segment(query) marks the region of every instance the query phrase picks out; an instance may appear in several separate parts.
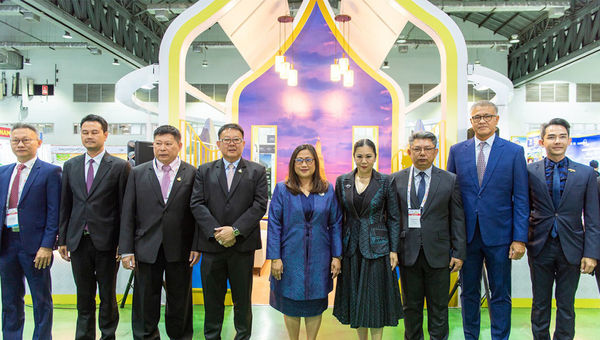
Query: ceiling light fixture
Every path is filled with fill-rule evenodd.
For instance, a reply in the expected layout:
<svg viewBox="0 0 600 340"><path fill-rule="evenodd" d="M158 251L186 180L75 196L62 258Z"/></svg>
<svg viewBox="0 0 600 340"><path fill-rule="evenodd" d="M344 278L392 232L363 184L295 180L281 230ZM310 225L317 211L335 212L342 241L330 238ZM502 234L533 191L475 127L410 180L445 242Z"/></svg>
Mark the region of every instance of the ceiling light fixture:
<svg viewBox="0 0 600 340"><path fill-rule="evenodd" d="M100 55L102 54L102 50L96 47L89 47L88 49L91 54L94 55Z"/></svg>
<svg viewBox="0 0 600 340"><path fill-rule="evenodd" d="M203 68L207 68L209 65L207 60L205 59L204 59L201 65Z"/></svg>
<svg viewBox="0 0 600 340"><path fill-rule="evenodd" d="M119 60L116 58L114 58L112 64L113 65L117 66L120 65Z"/></svg>
<svg viewBox="0 0 600 340"><path fill-rule="evenodd" d="M512 34L511 36L511 40L510 38L509 43L514 44L516 44L520 42L518 35L519 34Z"/></svg>
<svg viewBox="0 0 600 340"><path fill-rule="evenodd" d="M61 36L65 39L72 39L72 37L68 31L65 31L63 35Z"/></svg>
<svg viewBox="0 0 600 340"><path fill-rule="evenodd" d="M350 50L349 46L350 42L350 28L349 23L351 20L351 16L346 14L340 14L335 16L335 21L339 24L340 32L345 43L345 47L342 43L342 57L337 59L337 51L334 51L334 63L330 65L330 80L336 82L343 79L343 87L352 87L354 84L354 71L350 69L350 64L349 57L344 54ZM334 40L334 46L337 46L336 42ZM343 13L343 10L339 11Z"/></svg>
<svg viewBox="0 0 600 340"><path fill-rule="evenodd" d="M383 63L382 67L380 68L385 69L389 69L390 67L389 63L386 59Z"/></svg>
<svg viewBox="0 0 600 340"><path fill-rule="evenodd" d="M25 65L31 65L31 62L29 58L25 58L24 62L22 63Z"/></svg>
<svg viewBox="0 0 600 340"><path fill-rule="evenodd" d="M404 35L400 35L398 39L397 38L397 43L398 43L402 44L407 42L407 40L405 36Z"/></svg>

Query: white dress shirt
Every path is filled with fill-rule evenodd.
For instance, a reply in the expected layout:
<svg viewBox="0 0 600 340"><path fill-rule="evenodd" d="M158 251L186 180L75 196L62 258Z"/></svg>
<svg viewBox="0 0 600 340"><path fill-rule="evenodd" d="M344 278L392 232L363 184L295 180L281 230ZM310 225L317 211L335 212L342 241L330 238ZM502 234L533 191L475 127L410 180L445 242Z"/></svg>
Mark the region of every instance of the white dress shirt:
<svg viewBox="0 0 600 340"><path fill-rule="evenodd" d="M485 142L488 144L484 146L483 151L485 159L485 164L487 165L492 145L494 141L496 135L495 133L485 141L480 140L476 137L474 137L475 141L475 160L477 160L480 148L480 143Z"/></svg>
<svg viewBox="0 0 600 340"><path fill-rule="evenodd" d="M19 183L18 193L19 201L24 187L27 179L34 164L37 160L37 156L24 163L17 162L13 170L9 183L8 192L7 190L6 197L7 196L5 209L8 209L9 202L10 198L10 194L12 189L12 185L18 171L19 164L24 164L25 166L21 172ZM7 222L5 219L5 225Z"/></svg>
<svg viewBox="0 0 600 340"><path fill-rule="evenodd" d="M171 168L169 172L170 183L169 186L167 196L164 201L167 202L174 180L180 166L181 162L178 156L174 161L169 164ZM162 169L163 164L155 158L153 164L154 170L160 184L162 180L164 173Z"/></svg>
<svg viewBox="0 0 600 340"><path fill-rule="evenodd" d="M89 156L88 152L85 154L84 175L84 179L88 180L87 179L87 174L89 170L89 165L90 165L89 161L92 159L94 160L93 167L94 179L96 175L101 162L104 156L105 152L105 150L103 150L103 151L94 157Z"/></svg>

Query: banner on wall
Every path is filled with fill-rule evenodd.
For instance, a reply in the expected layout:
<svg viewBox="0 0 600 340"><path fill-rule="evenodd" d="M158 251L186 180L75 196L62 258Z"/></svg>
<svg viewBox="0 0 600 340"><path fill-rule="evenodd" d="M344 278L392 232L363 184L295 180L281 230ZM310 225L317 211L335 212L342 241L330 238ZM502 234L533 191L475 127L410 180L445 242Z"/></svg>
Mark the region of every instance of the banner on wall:
<svg viewBox="0 0 600 340"><path fill-rule="evenodd" d="M591 160L600 160L600 135L591 135L589 136L572 137L572 141L567 150L566 155L572 160L581 164L588 165ZM511 137L511 141L524 147L527 163L531 163L542 159L546 156L545 149L539 144L540 138L540 131L534 131L529 133L524 137Z"/></svg>

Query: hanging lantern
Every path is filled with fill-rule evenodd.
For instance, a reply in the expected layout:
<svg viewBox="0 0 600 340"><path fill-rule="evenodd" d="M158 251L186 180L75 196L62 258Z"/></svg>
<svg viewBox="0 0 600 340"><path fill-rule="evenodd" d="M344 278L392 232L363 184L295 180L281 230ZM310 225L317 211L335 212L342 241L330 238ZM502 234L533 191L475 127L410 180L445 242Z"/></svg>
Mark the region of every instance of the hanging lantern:
<svg viewBox="0 0 600 340"><path fill-rule="evenodd" d="M290 69L288 73L287 84L289 86L297 86L298 82L298 71L295 69Z"/></svg>
<svg viewBox="0 0 600 340"><path fill-rule="evenodd" d="M353 87L354 83L354 72L353 70L349 70L343 74L343 86L346 87Z"/></svg>

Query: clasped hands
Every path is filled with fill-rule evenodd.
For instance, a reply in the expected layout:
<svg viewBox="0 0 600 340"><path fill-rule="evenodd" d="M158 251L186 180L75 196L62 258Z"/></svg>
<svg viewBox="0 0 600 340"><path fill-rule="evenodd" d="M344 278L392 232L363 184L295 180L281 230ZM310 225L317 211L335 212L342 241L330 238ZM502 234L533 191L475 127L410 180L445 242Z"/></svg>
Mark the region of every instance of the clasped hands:
<svg viewBox="0 0 600 340"><path fill-rule="evenodd" d="M231 226L222 226L224 227L214 228L214 236L218 243L223 246L227 248L233 246L236 242L236 238L234 234L233 233L233 227Z"/></svg>

